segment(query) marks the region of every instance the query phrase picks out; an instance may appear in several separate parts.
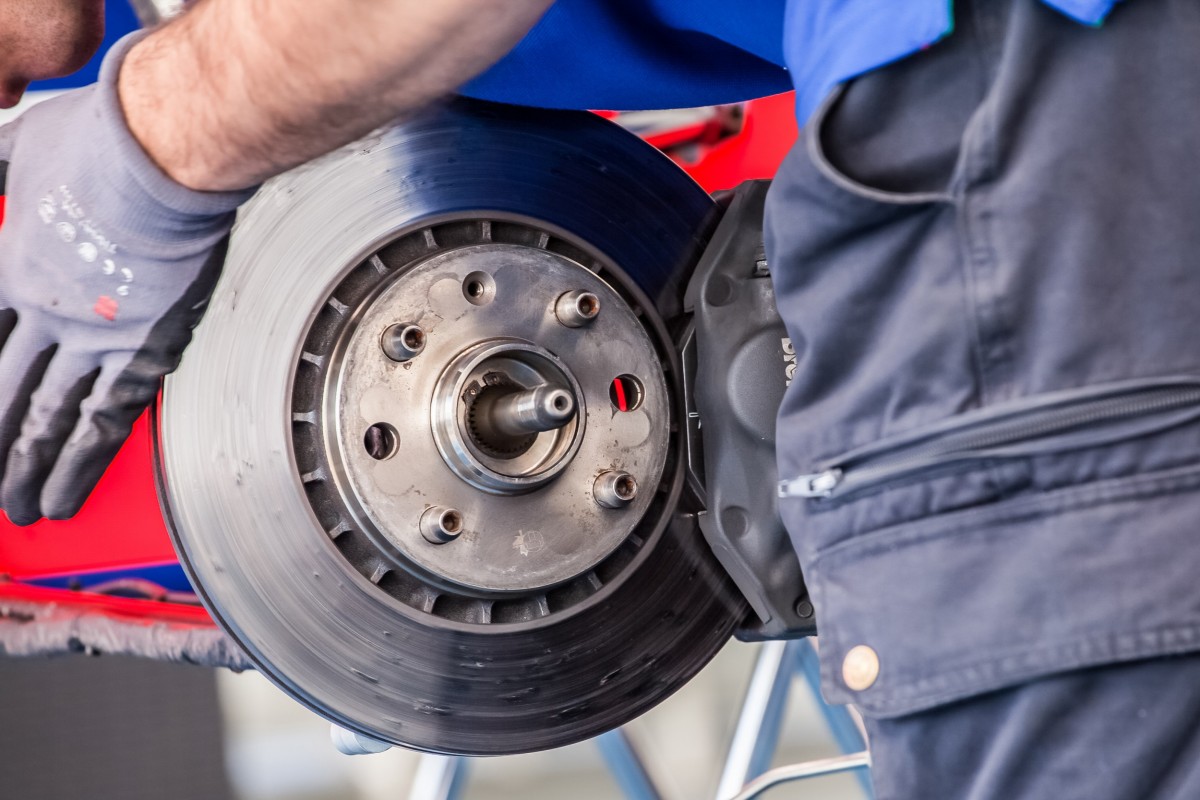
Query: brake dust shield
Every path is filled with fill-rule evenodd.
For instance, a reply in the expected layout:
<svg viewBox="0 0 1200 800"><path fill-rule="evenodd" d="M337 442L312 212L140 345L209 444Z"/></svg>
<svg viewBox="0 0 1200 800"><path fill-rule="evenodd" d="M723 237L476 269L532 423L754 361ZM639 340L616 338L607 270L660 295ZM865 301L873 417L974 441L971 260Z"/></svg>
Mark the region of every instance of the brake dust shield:
<svg viewBox="0 0 1200 800"><path fill-rule="evenodd" d="M747 609L702 540L684 484L677 357L662 319L677 313L680 289L718 215L713 202L683 172L635 136L588 113L532 111L461 100L274 180L243 209L232 240L224 276L180 370L168 380L157 428L160 489L180 558L213 616L272 681L312 710L351 730L406 747L449 754L505 754L557 747L602 733L644 712L682 685L718 651Z"/></svg>

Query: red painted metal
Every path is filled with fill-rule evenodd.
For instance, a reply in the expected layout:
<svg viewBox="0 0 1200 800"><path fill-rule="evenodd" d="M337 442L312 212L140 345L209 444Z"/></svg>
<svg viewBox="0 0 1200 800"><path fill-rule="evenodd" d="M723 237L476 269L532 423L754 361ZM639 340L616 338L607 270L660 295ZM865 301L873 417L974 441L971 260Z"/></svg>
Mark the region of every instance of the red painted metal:
<svg viewBox="0 0 1200 800"><path fill-rule="evenodd" d="M133 432L80 514L67 521L43 521L25 528L12 525L5 519L0 522L0 570L15 580L28 580L66 574L161 564L176 558L163 521L155 489L147 421L145 415L136 425Z"/></svg>
<svg viewBox="0 0 1200 800"><path fill-rule="evenodd" d="M186 627L212 627L212 621L201 606L152 601L43 588L12 582L0 581L0 602L27 603L42 605L53 605L65 612L75 611L102 614L130 622L163 622Z"/></svg>
<svg viewBox="0 0 1200 800"><path fill-rule="evenodd" d="M14 582L0 582L0 597L87 605L105 613L212 625L201 608L165 602L118 598L81 592L21 586L22 581L116 569L136 570L175 561L175 555L167 533L156 494L150 438L145 414L79 515L68 521L43 521L26 528L16 527L0 516L0 573ZM676 131L656 132L656 143L664 149L709 192L731 188L746 179L771 177L797 135L791 94L760 99L746 104L743 125L734 135L720 138L712 125L691 125ZM4 198L0 195L0 222L4 212Z"/></svg>
<svg viewBox="0 0 1200 800"><path fill-rule="evenodd" d="M736 135L723 139L699 150L698 156L690 160L679 157L674 158L694 179L710 193L730 189L746 180L771 178L796 139L798 134L792 92L751 101L745 105L743 126Z"/></svg>

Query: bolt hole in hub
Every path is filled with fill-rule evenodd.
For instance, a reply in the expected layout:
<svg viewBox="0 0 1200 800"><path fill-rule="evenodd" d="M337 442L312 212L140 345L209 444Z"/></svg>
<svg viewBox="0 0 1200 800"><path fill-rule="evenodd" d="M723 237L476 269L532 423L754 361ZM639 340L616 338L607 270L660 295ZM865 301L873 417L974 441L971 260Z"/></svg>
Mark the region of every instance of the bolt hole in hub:
<svg viewBox="0 0 1200 800"><path fill-rule="evenodd" d="M454 540L463 532L464 521L461 513L454 509L434 506L430 508L422 515L420 525L422 536L428 541L434 544L443 544Z"/></svg>
<svg viewBox="0 0 1200 800"><path fill-rule="evenodd" d="M383 460L392 457L398 448L398 435L393 427L386 423L376 423L368 428L364 437L364 446L368 455L375 460Z"/></svg>
<svg viewBox="0 0 1200 800"><path fill-rule="evenodd" d="M640 407L644 394L643 384L633 375L623 374L615 378L609 386L609 397L612 405L618 412L631 412L636 410Z"/></svg>
<svg viewBox="0 0 1200 800"><path fill-rule="evenodd" d="M571 291L563 294L555 304L555 315L560 323L568 327L582 327L592 322L598 315L600 311L600 301L598 296L592 292L580 291Z"/></svg>
<svg viewBox="0 0 1200 800"><path fill-rule="evenodd" d="M423 329L416 325L406 323L390 325L383 333L381 337L381 349L391 360L399 362L405 362L417 356L424 350L426 342L426 335Z"/></svg>
<svg viewBox="0 0 1200 800"><path fill-rule="evenodd" d="M463 282L463 294L467 301L473 305L480 306L488 304L494 299L496 288L494 279L488 272L476 271L467 275Z"/></svg>
<svg viewBox="0 0 1200 800"><path fill-rule="evenodd" d="M619 471L606 471L597 478L594 487L594 496L597 503L605 508L614 509L624 509L636 499L638 487L636 479L628 473Z"/></svg>

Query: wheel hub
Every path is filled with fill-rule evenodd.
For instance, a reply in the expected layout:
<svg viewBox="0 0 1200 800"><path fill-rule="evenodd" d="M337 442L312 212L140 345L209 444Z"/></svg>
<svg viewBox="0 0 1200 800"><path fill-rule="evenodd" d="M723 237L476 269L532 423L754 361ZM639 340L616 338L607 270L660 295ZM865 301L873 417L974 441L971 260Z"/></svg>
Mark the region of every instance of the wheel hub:
<svg viewBox="0 0 1200 800"><path fill-rule="evenodd" d="M443 372L434 391L431 413L433 437L445 463L458 477L479 490L500 495L518 494L544 486L568 468L583 438L586 414L582 388L568 367L550 352L528 341L493 339L478 343L455 358Z"/></svg>
<svg viewBox="0 0 1200 800"><path fill-rule="evenodd" d="M580 261L540 247L488 241L424 253L379 275L378 286L355 306L341 301L336 289L330 302L344 322L328 354L300 354L322 362L322 369L297 378L324 383L318 421L338 502L377 549L381 586L413 578L434 589L486 600L502 595L531 596L576 578L598 587L599 579L586 575L633 533L653 502L653 490L614 502L610 475L628 476L621 485L657 486L663 477L669 448L670 402L655 344L625 296ZM462 529L452 536L431 534L423 519L434 508L453 512ZM638 383L638 403L622 408L613 404L611 387L618 377ZM383 247L377 262L389 267L398 260L397 247ZM481 240L487 222L474 223Z"/></svg>

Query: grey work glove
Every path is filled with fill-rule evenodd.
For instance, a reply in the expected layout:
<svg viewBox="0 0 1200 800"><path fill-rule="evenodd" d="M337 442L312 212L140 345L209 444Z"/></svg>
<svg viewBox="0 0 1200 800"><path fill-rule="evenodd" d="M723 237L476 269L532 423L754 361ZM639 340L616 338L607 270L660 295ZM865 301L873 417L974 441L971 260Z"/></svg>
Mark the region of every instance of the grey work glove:
<svg viewBox="0 0 1200 800"><path fill-rule="evenodd" d="M122 58L141 36L139 32L119 42L106 57L98 83L43 102L0 130L0 174L6 170L6 219L0 231L0 506L16 525L70 517L79 510L145 408L155 398L162 376L174 370L203 312L221 270L235 209L250 193L203 193L190 190L169 179L147 156L128 129L118 100L116 84Z"/></svg>

